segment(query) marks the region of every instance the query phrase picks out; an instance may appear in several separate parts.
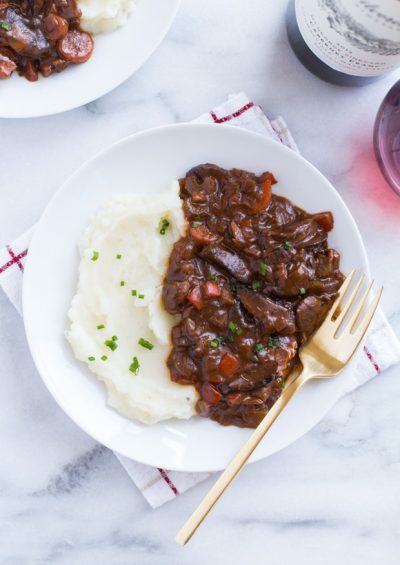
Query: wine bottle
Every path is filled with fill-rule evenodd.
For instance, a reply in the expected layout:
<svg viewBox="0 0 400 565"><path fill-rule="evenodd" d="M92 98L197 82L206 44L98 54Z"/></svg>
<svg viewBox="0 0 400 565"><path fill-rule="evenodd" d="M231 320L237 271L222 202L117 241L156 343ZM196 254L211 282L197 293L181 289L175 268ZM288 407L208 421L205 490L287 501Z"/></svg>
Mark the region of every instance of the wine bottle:
<svg viewBox="0 0 400 565"><path fill-rule="evenodd" d="M296 55L306 68L324 80L341 85L363 85L377 80L400 66L400 0L290 0L287 13L287 31L290 44Z"/></svg>

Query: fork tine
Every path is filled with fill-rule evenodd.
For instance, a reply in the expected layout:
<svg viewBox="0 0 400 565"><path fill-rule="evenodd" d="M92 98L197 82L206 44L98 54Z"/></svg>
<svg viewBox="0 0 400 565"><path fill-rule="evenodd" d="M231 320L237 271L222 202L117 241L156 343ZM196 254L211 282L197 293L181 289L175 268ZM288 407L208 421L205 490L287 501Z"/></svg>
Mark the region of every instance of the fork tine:
<svg viewBox="0 0 400 565"><path fill-rule="evenodd" d="M362 339L368 328L370 323L379 303L383 290L382 286L374 298L366 313L364 317L355 331L353 335L360 340Z"/></svg>
<svg viewBox="0 0 400 565"><path fill-rule="evenodd" d="M343 283L338 292L338 296L336 300L334 302L326 317L327 321L331 319L334 313L338 307L346 291L352 280L355 273L355 272L354 268L349 274Z"/></svg>
<svg viewBox="0 0 400 565"><path fill-rule="evenodd" d="M360 314L363 308L369 294L374 283L372 280L367 289L362 296L356 309L348 321L347 326L349 332L353 331L354 328L360 316Z"/></svg>
<svg viewBox="0 0 400 565"><path fill-rule="evenodd" d="M362 274L347 301L346 304L341 311L339 315L334 321L335 325L339 327L344 318L353 304L356 296L364 280L365 276L366 275Z"/></svg>

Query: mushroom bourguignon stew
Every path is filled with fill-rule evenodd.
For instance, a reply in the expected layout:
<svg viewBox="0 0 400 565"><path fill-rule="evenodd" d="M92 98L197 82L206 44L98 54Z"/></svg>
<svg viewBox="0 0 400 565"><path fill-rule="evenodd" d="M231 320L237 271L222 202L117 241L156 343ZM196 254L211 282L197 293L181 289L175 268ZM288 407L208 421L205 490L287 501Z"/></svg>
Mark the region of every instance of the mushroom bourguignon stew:
<svg viewBox="0 0 400 565"><path fill-rule="evenodd" d="M0 2L0 79L8 79L14 70L30 81L37 81L40 74L45 77L63 70L71 64L84 63L89 59L92 53L94 43L91 35L80 28L81 11L76 0L12 0L8 2Z"/></svg>
<svg viewBox="0 0 400 565"><path fill-rule="evenodd" d="M258 176L241 169L225 170L211 163L192 168L180 182L180 194L188 224L187 233L174 245L163 286L163 304L169 313L180 316L180 321L171 332L172 348L167 363L172 381L179 383L195 385L200 397L197 406L198 413L225 425L255 428L279 396L287 377L297 363L299 346L319 327L333 302L344 279L339 267L340 259L338 252L328 247L327 236L334 226L331 212L309 214L285 198L272 193L272 187L277 181L269 171Z"/></svg>

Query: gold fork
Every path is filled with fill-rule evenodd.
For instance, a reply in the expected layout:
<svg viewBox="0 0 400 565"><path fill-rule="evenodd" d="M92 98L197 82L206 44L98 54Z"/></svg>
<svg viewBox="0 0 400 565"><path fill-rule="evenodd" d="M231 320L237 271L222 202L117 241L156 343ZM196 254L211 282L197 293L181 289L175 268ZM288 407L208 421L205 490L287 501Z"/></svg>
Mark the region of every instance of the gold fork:
<svg viewBox="0 0 400 565"><path fill-rule="evenodd" d="M338 296L327 315L324 322L307 343L300 349L299 355L303 368L299 376L290 378L280 397L269 411L250 437L233 459L197 508L178 533L175 539L179 544L184 545L188 542L213 507L238 474L274 422L296 392L308 381L315 378L329 378L338 374L350 360L365 334L373 317L381 297L383 289L381 288L362 317L361 314L366 303L373 283L371 283L361 297L357 300L364 276L360 277L344 306L343 298L351 283L355 271L352 271L340 288ZM349 320L343 320L349 313ZM354 310L350 312L352 306Z"/></svg>

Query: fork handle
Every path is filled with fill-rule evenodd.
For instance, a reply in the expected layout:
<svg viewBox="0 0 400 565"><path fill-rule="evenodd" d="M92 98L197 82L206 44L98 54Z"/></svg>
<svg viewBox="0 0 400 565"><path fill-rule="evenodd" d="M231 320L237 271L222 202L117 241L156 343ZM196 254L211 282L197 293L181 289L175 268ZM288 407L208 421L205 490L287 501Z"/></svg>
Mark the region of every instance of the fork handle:
<svg viewBox="0 0 400 565"><path fill-rule="evenodd" d="M283 390L282 394L272 407L246 442L232 460L228 466L218 479L211 489L203 499L200 504L177 534L175 539L179 544L184 545L188 542L216 503L238 474L263 438L274 422L293 396L297 392L307 379L304 370L298 378L291 383L287 388Z"/></svg>

